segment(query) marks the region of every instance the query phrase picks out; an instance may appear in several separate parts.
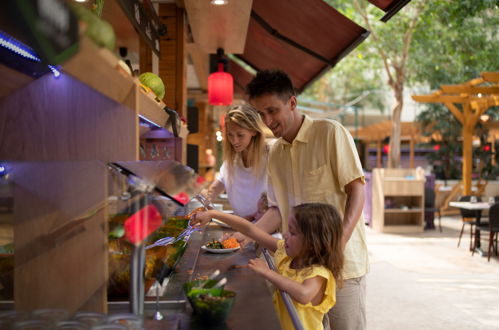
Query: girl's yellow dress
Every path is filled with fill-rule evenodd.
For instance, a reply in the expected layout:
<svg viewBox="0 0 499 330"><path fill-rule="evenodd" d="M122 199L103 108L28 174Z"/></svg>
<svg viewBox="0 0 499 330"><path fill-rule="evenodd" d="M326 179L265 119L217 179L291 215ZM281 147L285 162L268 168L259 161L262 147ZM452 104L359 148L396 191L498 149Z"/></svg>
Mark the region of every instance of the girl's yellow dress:
<svg viewBox="0 0 499 330"><path fill-rule="evenodd" d="M322 321L324 316L334 305L336 301L336 283L332 273L327 267L316 265L302 269L291 269L290 264L292 260L286 253L284 245L284 240L280 240L277 245L277 249L274 256L277 269L280 274L284 276L300 283L309 278L317 276L324 277L327 281L324 298L320 304L314 306L310 303L303 305L293 300L298 315L304 328L312 330L323 329ZM286 309L285 305L280 295L276 290L273 296L273 302L281 324L282 329L288 330L293 330L294 327Z"/></svg>

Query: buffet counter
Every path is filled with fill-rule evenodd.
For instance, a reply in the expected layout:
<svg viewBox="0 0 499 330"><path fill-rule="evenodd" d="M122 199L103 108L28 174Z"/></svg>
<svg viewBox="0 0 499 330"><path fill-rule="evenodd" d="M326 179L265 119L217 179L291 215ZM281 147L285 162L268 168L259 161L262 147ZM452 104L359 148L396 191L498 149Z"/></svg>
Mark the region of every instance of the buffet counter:
<svg viewBox="0 0 499 330"><path fill-rule="evenodd" d="M189 240L188 247L168 285L165 293L160 301L160 310L165 316L165 320L155 321L151 319L154 312L155 301L153 297L146 297L145 320L144 324L146 329L210 329L198 319L193 318L191 306L187 302L182 290L183 283L201 276L208 276L218 269L222 272L218 278L226 277L228 281L225 288L237 293L233 307L225 323L212 326L211 329L262 329L271 330L281 328L272 301L272 296L264 279L245 267L249 259L257 257L253 245L227 254L214 254L199 249L202 245L214 239L219 239L223 234L232 230L212 223L201 233L194 233Z"/></svg>

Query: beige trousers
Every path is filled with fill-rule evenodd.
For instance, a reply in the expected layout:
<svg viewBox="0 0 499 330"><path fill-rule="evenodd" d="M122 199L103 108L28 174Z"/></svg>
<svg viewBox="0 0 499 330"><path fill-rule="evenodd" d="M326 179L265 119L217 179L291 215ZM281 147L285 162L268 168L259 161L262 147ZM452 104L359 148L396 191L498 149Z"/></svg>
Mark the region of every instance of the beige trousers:
<svg viewBox="0 0 499 330"><path fill-rule="evenodd" d="M329 325L332 330L362 330L366 329L366 280L364 275L362 277L345 280L341 289L337 290L336 297L336 304L328 313L329 321Z"/></svg>

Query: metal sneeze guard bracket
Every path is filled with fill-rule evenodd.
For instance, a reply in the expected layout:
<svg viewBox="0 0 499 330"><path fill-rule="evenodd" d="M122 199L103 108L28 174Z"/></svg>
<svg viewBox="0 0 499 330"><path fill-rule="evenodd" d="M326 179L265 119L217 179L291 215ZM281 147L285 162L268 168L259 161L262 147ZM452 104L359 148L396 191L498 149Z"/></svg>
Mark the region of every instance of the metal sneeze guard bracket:
<svg viewBox="0 0 499 330"><path fill-rule="evenodd" d="M291 319L295 329L298 330L304 330L304 328L297 314L295 307L292 302L290 297L289 294L279 289L278 290L278 291L282 298L285 304L285 306ZM269 254L267 250L268 249L263 249L263 254L270 269L274 271L276 271L276 267L275 266L272 258Z"/></svg>

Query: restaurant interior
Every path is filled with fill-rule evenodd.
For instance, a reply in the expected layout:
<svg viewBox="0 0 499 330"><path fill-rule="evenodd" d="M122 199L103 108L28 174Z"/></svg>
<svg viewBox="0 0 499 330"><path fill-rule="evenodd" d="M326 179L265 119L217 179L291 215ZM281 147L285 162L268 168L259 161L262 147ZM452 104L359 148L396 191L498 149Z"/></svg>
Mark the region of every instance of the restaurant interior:
<svg viewBox="0 0 499 330"><path fill-rule="evenodd" d="M115 0L99 1L42 0L2 2L0 6L0 274L0 328L41 329L48 324L54 328L93 329L105 324L120 324L129 329L280 329L267 283L242 266L260 250L236 248L226 253L208 253L206 244L232 230L214 222L201 231L190 226L189 214L199 208L217 208L230 212L231 207L224 193L211 204L199 193L213 181L223 159L221 137L224 116L230 106L246 104L245 86L259 70L277 68L288 72L299 94L321 77L369 37L369 32L323 1L275 0ZM424 140L418 125L412 122L401 123L402 168L387 168L386 144L393 124L386 115L369 115L359 127L355 112L345 112L343 118L357 144L366 173L366 201L363 213L368 227L377 233L418 235L429 230L442 232L441 217L457 217L462 225L458 241L497 264L497 231L487 224L499 216L499 203L499 181L474 181L471 174L472 152L464 146L463 181L439 181L425 170L424 152L415 146ZM445 87L431 95L414 95L415 102L447 104L456 93L487 94L468 101L469 115L450 109L469 129L488 108L499 105L499 72L485 72L476 81ZM200 278L220 285L228 295L223 306L211 306L207 313L188 293ZM368 0L382 11L385 24L411 0ZM322 118L323 108L301 108L308 116ZM491 140L499 139L499 124L490 122ZM463 138L463 146L472 145L472 133ZM487 91L481 84L494 84ZM159 76L162 88L156 89Z"/></svg>

